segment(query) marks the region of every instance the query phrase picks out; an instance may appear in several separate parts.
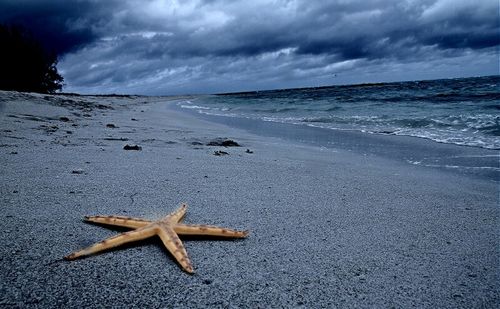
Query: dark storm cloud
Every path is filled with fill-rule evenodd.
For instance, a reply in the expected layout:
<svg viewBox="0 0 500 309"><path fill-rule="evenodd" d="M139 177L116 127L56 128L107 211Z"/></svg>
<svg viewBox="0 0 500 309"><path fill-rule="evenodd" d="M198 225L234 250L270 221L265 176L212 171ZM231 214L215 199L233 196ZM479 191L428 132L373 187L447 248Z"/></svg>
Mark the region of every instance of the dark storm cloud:
<svg viewBox="0 0 500 309"><path fill-rule="evenodd" d="M348 8L340 14L335 12L340 8L332 8L322 15L327 22L317 22L306 30L321 29L320 35L312 35L308 32L300 38L298 53L315 54L325 53L338 55L345 59L370 58L403 57L408 56L408 52L413 53L416 47L435 45L440 49L462 49L466 48L477 49L492 47L499 44L498 27L498 9L491 5L491 10L484 9L480 3L467 2L471 5L464 5L463 1L445 1L448 5L439 6L437 2L431 1L411 2L391 3L387 0L384 6L382 2L378 7L370 7Z"/></svg>
<svg viewBox="0 0 500 309"><path fill-rule="evenodd" d="M118 7L120 1L76 1L54 0L4 0L0 2L0 23L7 24L19 25L28 30L42 42L56 52L60 54L66 53L91 42L99 38L99 34L95 31L101 26L109 20L112 11L114 7Z"/></svg>
<svg viewBox="0 0 500 309"><path fill-rule="evenodd" d="M187 1L134 0L98 1L93 0L41 1L3 1L0 5L0 22L19 22L32 29L63 56L60 68L66 79L69 90L92 92L112 91L149 93L222 91L263 88L305 86L313 84L339 82L331 78L338 73L375 75L377 71L405 79L413 79L399 74L408 69L427 68L422 77L430 71L451 72L465 60L463 71L472 71L473 66L482 70L490 65L499 44L498 0L401 0L345 1L268 0L236 1L223 0ZM364 81L347 77L340 82Z"/></svg>

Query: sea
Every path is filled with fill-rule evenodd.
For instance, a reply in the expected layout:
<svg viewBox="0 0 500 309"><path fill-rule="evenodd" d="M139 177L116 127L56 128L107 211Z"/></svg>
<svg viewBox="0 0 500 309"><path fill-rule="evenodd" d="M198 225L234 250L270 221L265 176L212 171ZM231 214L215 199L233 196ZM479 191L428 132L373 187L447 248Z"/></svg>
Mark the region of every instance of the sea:
<svg viewBox="0 0 500 309"><path fill-rule="evenodd" d="M203 114L237 118L243 118L345 131L356 131L374 134L412 136L432 140L436 142L491 149L500 149L500 75L496 76L387 83L377 83L263 91L245 92L204 96L180 102L179 107Z"/></svg>

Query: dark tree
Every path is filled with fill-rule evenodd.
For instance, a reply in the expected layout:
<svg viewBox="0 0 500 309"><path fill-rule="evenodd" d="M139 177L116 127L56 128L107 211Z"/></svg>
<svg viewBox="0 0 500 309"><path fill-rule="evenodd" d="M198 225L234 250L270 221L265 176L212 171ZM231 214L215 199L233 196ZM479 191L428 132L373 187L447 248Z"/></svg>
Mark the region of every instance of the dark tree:
<svg viewBox="0 0 500 309"><path fill-rule="evenodd" d="M5 90L26 91L44 93L53 93L62 89L63 79L59 74L56 67L57 61L57 55L45 49L32 35L22 28L17 26L0 25L0 89Z"/></svg>

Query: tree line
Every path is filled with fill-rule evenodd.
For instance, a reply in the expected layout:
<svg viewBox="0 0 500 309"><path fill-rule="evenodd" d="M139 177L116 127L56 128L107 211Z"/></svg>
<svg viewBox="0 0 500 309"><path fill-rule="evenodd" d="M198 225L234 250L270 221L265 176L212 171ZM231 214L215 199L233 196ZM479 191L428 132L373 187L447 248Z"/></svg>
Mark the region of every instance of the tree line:
<svg viewBox="0 0 500 309"><path fill-rule="evenodd" d="M43 45L25 29L19 26L0 24L0 89L3 90L33 92L46 93L53 93L62 89L63 83L63 78L58 72L56 67L58 59L56 53L50 51L43 47Z"/></svg>

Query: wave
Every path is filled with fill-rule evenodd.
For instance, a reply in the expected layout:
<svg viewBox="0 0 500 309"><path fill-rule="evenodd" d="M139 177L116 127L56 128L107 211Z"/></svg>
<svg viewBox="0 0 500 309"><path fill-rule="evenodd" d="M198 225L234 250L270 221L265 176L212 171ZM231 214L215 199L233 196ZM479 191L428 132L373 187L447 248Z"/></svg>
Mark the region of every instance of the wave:
<svg viewBox="0 0 500 309"><path fill-rule="evenodd" d="M266 121L285 123L337 130L342 130L357 131L374 134L409 136L429 139L435 142L477 147L489 149L500 149L500 139L498 139L500 131L498 124L491 121L477 121L473 123L463 123L459 125L453 122L453 117L445 121L441 119L388 119L387 117L369 116L331 117L333 116L319 117L286 117L270 116L272 113L267 116L257 115L249 115L234 113L229 113L219 108L216 109L194 105L190 106L180 105L183 108L192 109L207 115L256 119ZM484 133L481 136L478 132ZM474 116L472 119L478 120Z"/></svg>
<svg viewBox="0 0 500 309"><path fill-rule="evenodd" d="M194 105L180 105L181 108L191 109L202 110L211 110L211 108L209 107Z"/></svg>
<svg viewBox="0 0 500 309"><path fill-rule="evenodd" d="M409 163L414 165L418 165L428 167L437 167L441 168L458 169L462 169L483 170L488 170L498 172L500 171L500 168L496 167L488 166L468 166L460 165L440 164L426 164L421 161L405 160Z"/></svg>
<svg viewBox="0 0 500 309"><path fill-rule="evenodd" d="M207 96L181 103L180 107L211 115L247 118L340 130L351 130L377 134L414 136L433 140L439 142L493 149L500 149L500 117L497 112L500 108L500 94L498 90L499 76L493 77L432 81L328 87L269 91Z"/></svg>

